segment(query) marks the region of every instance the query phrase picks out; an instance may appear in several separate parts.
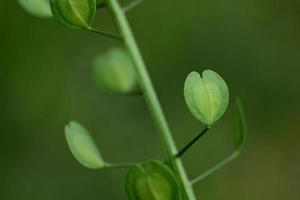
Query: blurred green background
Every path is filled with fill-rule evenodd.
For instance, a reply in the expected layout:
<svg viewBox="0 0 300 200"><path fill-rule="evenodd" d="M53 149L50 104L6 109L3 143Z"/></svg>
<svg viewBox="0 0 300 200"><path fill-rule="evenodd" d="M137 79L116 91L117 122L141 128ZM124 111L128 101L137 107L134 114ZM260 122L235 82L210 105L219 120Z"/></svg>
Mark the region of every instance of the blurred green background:
<svg viewBox="0 0 300 200"><path fill-rule="evenodd" d="M299 184L300 174L300 137L299 133L300 89L300 2L295 0L278 1L274 0L209 0L146 0L143 4L128 14L132 27L140 46L178 146L183 146L204 126L191 116L185 105L182 92L183 83L187 74L193 70L201 71L210 68L221 74L228 83L231 93L231 103L237 94L242 98L248 120L249 134L241 157L217 173L195 186L195 190L199 200L298 200L300 196ZM91 62L96 55L119 43L103 37L82 31L68 29L58 24L52 19L39 19L29 15L14 1L1 0L0 5L0 144L0 200L97 200L118 200L126 199L123 183L126 171L89 171L78 164L68 150L64 137L63 128L68 121L74 119L85 125L96 139L106 160L113 162L140 161L150 158L164 159L164 155L156 132L142 97L109 96L98 91L91 78ZM223 119L217 123L213 130L185 155L183 159L190 177L194 177L230 153L232 147L234 125L232 104ZM98 11L94 26L107 30L114 30L108 11Z"/></svg>

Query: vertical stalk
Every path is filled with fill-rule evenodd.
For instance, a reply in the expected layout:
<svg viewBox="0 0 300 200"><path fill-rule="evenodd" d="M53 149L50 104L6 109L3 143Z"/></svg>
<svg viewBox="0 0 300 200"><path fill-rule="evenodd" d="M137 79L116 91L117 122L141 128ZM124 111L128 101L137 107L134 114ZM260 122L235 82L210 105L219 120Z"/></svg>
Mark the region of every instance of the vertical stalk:
<svg viewBox="0 0 300 200"><path fill-rule="evenodd" d="M107 0L108 6L113 16L115 22L124 41L125 45L130 53L136 68L136 70L139 82L145 98L145 100L158 131L162 144L164 147L171 165L175 173L178 178L183 194L185 200L196 200L193 190L192 186L188 178L180 158L176 158L177 149L169 128L165 117L158 99L144 62L126 17L124 12L118 1L119 0Z"/></svg>

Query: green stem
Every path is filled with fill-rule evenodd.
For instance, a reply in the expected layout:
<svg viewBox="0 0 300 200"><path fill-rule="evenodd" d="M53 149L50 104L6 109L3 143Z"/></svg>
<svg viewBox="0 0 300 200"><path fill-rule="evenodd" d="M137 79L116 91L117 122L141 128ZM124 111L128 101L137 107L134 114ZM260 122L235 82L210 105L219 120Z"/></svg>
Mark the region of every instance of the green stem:
<svg viewBox="0 0 300 200"><path fill-rule="evenodd" d="M136 165L138 163L117 163L119 164L113 163L107 163L106 166L107 169L112 169L116 168L117 169L129 168Z"/></svg>
<svg viewBox="0 0 300 200"><path fill-rule="evenodd" d="M158 130L159 135L162 143L168 156L170 164L178 178L179 182L181 186L183 195L185 200L195 200L196 198L194 194L192 186L190 183L182 163L180 159L175 157L177 149L169 128L165 117L160 104L146 68L145 64L134 37L124 12L122 8L117 0L107 0L108 6L113 16L115 22L123 38L125 45L130 53L135 64L138 79L151 115Z"/></svg>
<svg viewBox="0 0 300 200"><path fill-rule="evenodd" d="M92 28L91 28L87 29L87 30L92 32L98 34L111 38L111 39L122 40L122 38L120 36L109 33L99 30Z"/></svg>
<svg viewBox="0 0 300 200"><path fill-rule="evenodd" d="M143 0L133 0L133 1L123 8L124 13L125 12L129 12L128 11L134 8L143 2Z"/></svg>
<svg viewBox="0 0 300 200"><path fill-rule="evenodd" d="M209 176L210 175L217 171L223 167L227 164L234 160L234 159L238 157L239 153L239 152L236 151L234 152L228 157L205 172L199 176L195 178L191 181L191 185L192 183L193 185L203 180Z"/></svg>
<svg viewBox="0 0 300 200"><path fill-rule="evenodd" d="M194 145L201 137L205 135L205 133L209 130L209 126L205 126L205 127L200 134L199 134L190 142L181 150L176 154L176 157L181 157L189 148L190 150L190 147Z"/></svg>

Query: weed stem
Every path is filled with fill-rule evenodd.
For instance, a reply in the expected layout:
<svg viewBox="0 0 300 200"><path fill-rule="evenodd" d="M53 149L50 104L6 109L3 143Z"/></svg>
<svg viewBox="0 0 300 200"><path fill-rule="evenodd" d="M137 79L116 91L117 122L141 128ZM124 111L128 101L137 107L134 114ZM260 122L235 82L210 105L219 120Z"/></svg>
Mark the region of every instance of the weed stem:
<svg viewBox="0 0 300 200"><path fill-rule="evenodd" d="M207 127L206 125L205 127L201 133L199 134L190 142L181 150L176 154L177 159L178 158L182 156L185 152L203 136L206 134L209 129L208 125Z"/></svg>
<svg viewBox="0 0 300 200"><path fill-rule="evenodd" d="M181 160L175 157L177 150L176 146L165 117L160 104L147 70L146 66L143 59L136 42L124 12L121 6L117 0L107 0L108 6L111 12L117 27L131 56L136 68L137 77L142 91L143 91L145 100L148 107L151 115L156 126L163 146L167 154L171 166L175 173L178 178L184 199L189 200L196 200L193 190L182 163Z"/></svg>
<svg viewBox="0 0 300 200"><path fill-rule="evenodd" d="M210 175L217 171L223 167L227 164L234 160L234 159L238 157L239 153L240 152L234 151L231 155L219 163L209 169L205 172L199 176L195 178L191 181L192 186L193 185L203 180L209 176Z"/></svg>

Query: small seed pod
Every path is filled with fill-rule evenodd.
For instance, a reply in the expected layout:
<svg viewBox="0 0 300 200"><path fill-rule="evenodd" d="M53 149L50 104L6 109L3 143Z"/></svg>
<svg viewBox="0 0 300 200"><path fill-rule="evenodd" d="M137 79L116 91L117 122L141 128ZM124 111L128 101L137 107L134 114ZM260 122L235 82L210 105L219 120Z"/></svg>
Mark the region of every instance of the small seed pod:
<svg viewBox="0 0 300 200"><path fill-rule="evenodd" d="M56 20L62 24L71 28L77 28L90 29L90 25L93 19L96 12L96 0L51 0L51 8L53 15Z"/></svg>
<svg viewBox="0 0 300 200"><path fill-rule="evenodd" d="M184 88L184 92L185 100L190 111L196 118L202 122L207 125L213 125L216 121L220 119L226 110L228 105L229 99L229 92L226 83L222 78L222 77L215 72L211 70L205 70L202 74L202 78L198 72L191 72L188 76L185 82Z"/></svg>
<svg viewBox="0 0 300 200"><path fill-rule="evenodd" d="M52 13L50 8L50 4L49 0L18 0L19 4L29 13L37 17L47 18L48 17L52 17Z"/></svg>
<svg viewBox="0 0 300 200"><path fill-rule="evenodd" d="M98 56L95 60L93 64L93 77L98 88L103 91L110 93L117 93L126 94L137 93L137 82L135 70L134 65L130 56L127 51L120 48L113 48L103 55Z"/></svg>
<svg viewBox="0 0 300 200"><path fill-rule="evenodd" d="M180 200L180 189L178 185L174 174L172 170L166 165L159 161L149 161L143 164L139 164L129 169L126 180L126 190L129 200L151 200L155 199L166 200Z"/></svg>
<svg viewBox="0 0 300 200"><path fill-rule="evenodd" d="M234 140L235 145L236 149L236 152L240 152L242 147L245 142L246 137L247 127L244 112L243 106L240 100L237 97L236 102L236 118L235 116L236 124L236 132Z"/></svg>
<svg viewBox="0 0 300 200"><path fill-rule="evenodd" d="M65 128L65 134L68 145L74 157L84 166L91 169L99 169L104 168L106 164L103 159L93 139L85 128L77 122L75 121L71 121Z"/></svg>

